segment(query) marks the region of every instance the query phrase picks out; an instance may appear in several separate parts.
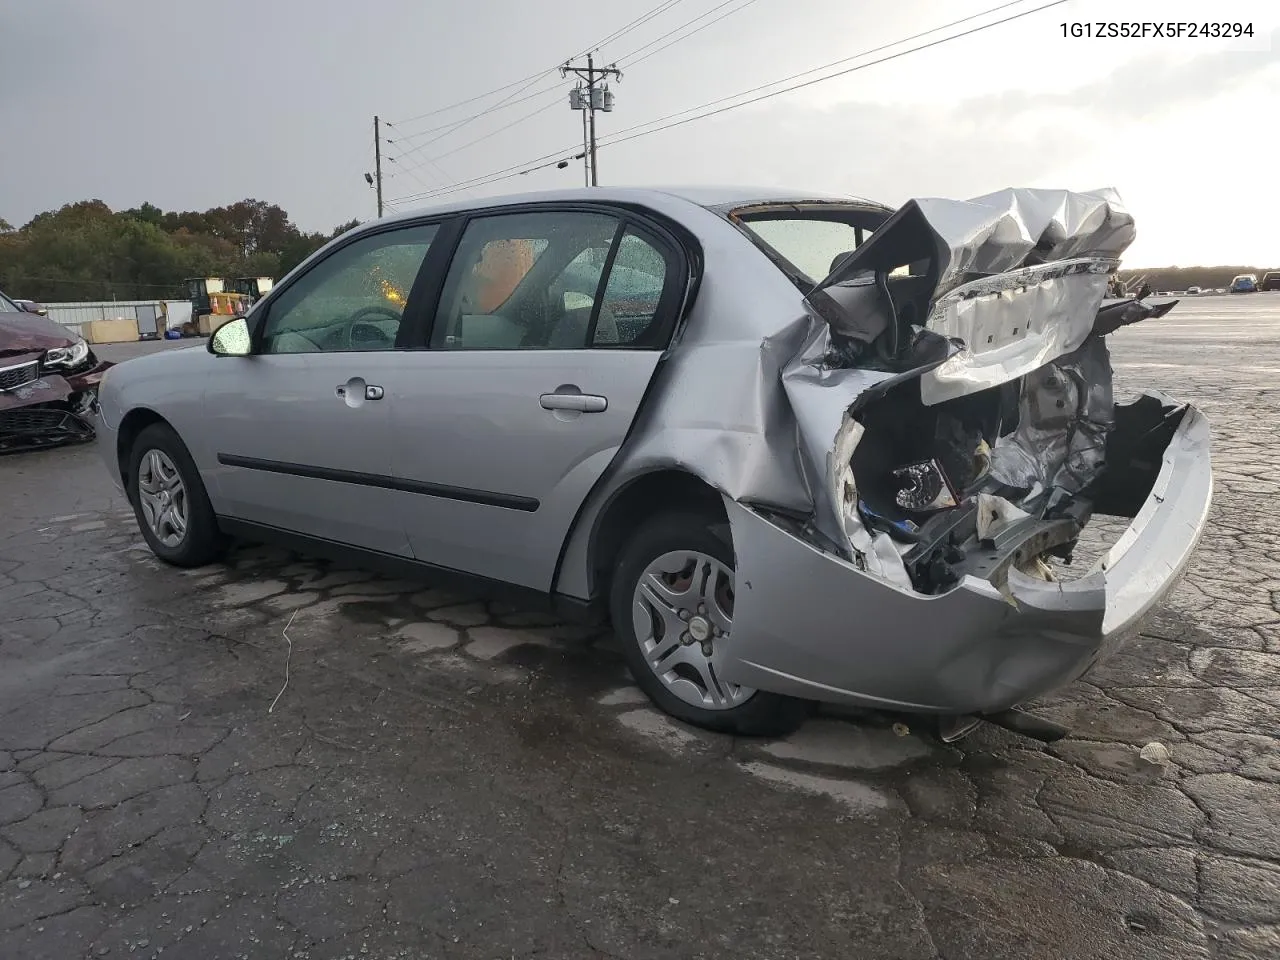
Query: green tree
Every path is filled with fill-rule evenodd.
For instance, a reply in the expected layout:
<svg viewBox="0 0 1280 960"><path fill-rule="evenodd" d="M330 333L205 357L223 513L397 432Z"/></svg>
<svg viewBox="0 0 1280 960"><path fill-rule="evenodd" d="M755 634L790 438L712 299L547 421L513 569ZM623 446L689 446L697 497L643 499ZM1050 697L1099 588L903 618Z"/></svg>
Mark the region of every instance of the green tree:
<svg viewBox="0 0 1280 960"><path fill-rule="evenodd" d="M150 202L116 213L100 200L85 200L40 213L17 230L0 220L0 288L11 294L50 302L103 299L138 299L185 297L184 279L194 277L282 276L332 238L357 224L354 220L335 229L332 234L301 232L280 206L250 198L204 211L165 211Z"/></svg>

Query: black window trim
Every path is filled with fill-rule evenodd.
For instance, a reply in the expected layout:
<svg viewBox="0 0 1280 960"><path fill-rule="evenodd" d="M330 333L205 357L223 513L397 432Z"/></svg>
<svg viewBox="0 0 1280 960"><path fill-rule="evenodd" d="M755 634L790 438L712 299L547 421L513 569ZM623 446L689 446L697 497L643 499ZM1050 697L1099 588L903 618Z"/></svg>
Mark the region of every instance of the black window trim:
<svg viewBox="0 0 1280 960"><path fill-rule="evenodd" d="M591 311L583 349L592 349L596 346L594 342L603 300L621 242L627 231L627 224L620 219L611 240L593 298ZM661 292L658 300L661 302Z"/></svg>
<svg viewBox="0 0 1280 960"><path fill-rule="evenodd" d="M427 350L447 276L467 225L474 219L525 213L558 212L604 213L620 220L615 242L629 229L654 246L669 266L654 319L660 319L659 332L650 345L588 343L581 349L644 350L666 351L688 317L700 286L703 260L698 240L683 226L643 206L614 202L582 201L529 201L399 219L354 230L274 288L250 313L251 353L258 356L267 316L277 299L328 259L369 236L430 225L439 227L410 291L393 351ZM601 283L607 283L609 272L602 273Z"/></svg>

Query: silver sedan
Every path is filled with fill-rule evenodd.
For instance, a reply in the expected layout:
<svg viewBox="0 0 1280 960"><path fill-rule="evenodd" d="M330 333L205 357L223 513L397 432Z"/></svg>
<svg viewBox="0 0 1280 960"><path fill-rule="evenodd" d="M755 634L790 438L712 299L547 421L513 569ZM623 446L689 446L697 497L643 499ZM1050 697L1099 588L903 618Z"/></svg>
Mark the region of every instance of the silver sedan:
<svg viewBox="0 0 1280 960"><path fill-rule="evenodd" d="M364 224L328 244L199 349L162 352L115 366L101 385L99 443L108 468L134 505L143 537L160 559L185 567L213 562L229 537L264 540L428 578L460 577L590 618L608 612L636 681L663 710L692 723L739 734L774 734L796 726L814 701L933 714L954 734L1076 679L1117 648L1179 577L1205 526L1212 484L1206 420L1196 409L1155 393L1115 403L1105 336L1129 322L1154 321L1172 305L1105 298L1134 223L1114 193L1009 190L968 201L915 200L896 210L869 201L761 191L594 188L459 204ZM1131 518L1127 532L1087 571L1068 566L1082 530L1095 513Z"/></svg>

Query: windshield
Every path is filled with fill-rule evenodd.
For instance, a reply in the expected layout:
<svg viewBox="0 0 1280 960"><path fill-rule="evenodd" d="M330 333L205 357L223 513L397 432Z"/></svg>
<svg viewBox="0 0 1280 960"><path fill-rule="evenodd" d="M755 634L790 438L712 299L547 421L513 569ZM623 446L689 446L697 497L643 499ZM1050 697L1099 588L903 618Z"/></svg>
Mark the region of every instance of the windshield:
<svg viewBox="0 0 1280 960"><path fill-rule="evenodd" d="M889 211L880 211L863 207L842 207L829 204L789 204L738 212L732 217L778 258L789 273L797 273L812 286L828 276L839 258L860 246L889 215Z"/></svg>
<svg viewBox="0 0 1280 960"><path fill-rule="evenodd" d="M21 312L16 304L10 300L2 293L0 293L0 312Z"/></svg>

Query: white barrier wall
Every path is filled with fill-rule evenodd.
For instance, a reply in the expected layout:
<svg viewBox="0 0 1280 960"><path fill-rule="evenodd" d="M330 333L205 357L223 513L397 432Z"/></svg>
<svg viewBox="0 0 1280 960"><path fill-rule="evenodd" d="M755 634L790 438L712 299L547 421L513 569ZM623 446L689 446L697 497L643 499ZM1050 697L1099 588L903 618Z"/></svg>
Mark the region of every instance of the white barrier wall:
<svg viewBox="0 0 1280 960"><path fill-rule="evenodd" d="M145 301L112 301L44 303L50 318L81 334L81 325L94 320L107 320L121 318L139 320L139 308L154 308L158 317L164 317L167 312L167 329L174 329L191 320L192 308L189 300L170 300L164 301L149 300Z"/></svg>

